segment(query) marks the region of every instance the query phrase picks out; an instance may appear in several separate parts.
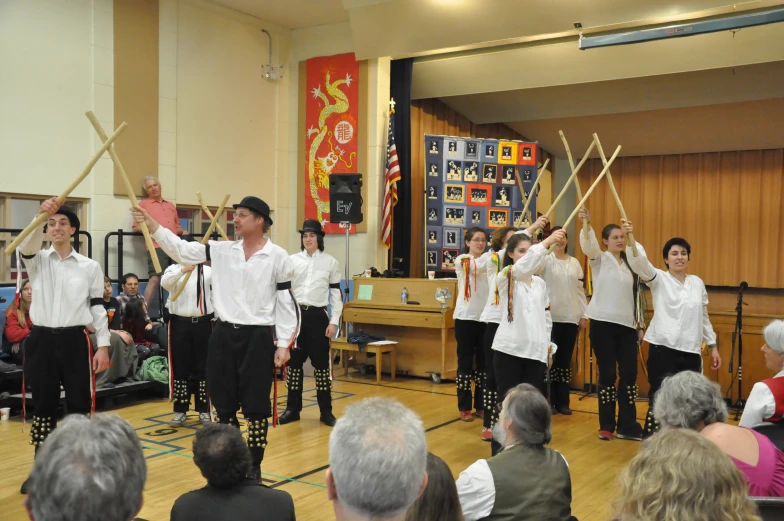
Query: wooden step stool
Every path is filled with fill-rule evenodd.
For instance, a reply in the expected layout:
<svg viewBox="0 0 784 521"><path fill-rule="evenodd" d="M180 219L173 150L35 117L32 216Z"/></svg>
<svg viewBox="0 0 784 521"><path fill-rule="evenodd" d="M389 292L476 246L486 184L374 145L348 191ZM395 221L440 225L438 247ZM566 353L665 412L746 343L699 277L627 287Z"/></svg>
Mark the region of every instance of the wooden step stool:
<svg viewBox="0 0 784 521"><path fill-rule="evenodd" d="M396 350L395 346L397 342L393 344L379 345L368 344L360 351L366 353L375 353L376 377L377 384L381 382L382 355L388 353L391 357L391 380L395 381L396 363ZM347 342L345 337L341 337L331 340L331 348L340 351L341 367L344 367L344 376L348 375L348 360L343 353L345 351L360 352L359 345Z"/></svg>

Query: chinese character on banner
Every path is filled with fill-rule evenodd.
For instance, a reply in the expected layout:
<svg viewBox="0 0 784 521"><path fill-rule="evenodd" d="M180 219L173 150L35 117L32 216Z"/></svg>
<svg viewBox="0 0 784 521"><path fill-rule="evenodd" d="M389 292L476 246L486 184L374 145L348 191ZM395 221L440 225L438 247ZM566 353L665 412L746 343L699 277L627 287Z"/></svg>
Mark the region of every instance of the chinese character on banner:
<svg viewBox="0 0 784 521"><path fill-rule="evenodd" d="M306 81L305 130L306 134L305 161L304 218L320 220L326 233L345 233L338 223L329 223L329 176L333 174L357 172L358 135L359 65L353 53L308 59L306 63ZM351 225L351 233L356 232L356 225Z"/></svg>

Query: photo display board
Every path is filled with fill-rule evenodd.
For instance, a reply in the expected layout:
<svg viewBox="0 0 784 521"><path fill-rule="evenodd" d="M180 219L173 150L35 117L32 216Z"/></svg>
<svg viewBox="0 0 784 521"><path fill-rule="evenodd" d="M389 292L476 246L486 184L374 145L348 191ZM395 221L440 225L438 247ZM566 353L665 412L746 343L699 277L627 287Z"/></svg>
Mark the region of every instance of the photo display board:
<svg viewBox="0 0 784 521"><path fill-rule="evenodd" d="M538 176L537 167L538 148L537 143L475 138L462 138L434 135L424 135L425 164L425 231L426 271L453 272L456 257L463 251L465 231L473 227L479 227L487 231L488 241L495 229L515 225L520 219L524 205L517 179L518 174L527 198ZM536 193L529 206L529 215L536 216Z"/></svg>

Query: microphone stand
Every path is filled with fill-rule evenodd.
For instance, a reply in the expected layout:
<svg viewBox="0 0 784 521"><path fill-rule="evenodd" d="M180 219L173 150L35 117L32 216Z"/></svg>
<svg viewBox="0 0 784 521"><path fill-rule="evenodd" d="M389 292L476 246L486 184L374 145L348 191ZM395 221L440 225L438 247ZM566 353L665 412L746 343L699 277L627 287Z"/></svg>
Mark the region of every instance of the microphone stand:
<svg viewBox="0 0 784 521"><path fill-rule="evenodd" d="M736 307L736 322L734 331L732 337L732 351L730 361L729 372L732 373L736 343L738 348L738 365L737 384L738 396L736 401L732 406L735 410L735 421L739 420L741 412L745 406L745 400L742 399L742 368L743 328L742 324L743 316L742 306L746 303L743 300L743 291L746 289L745 282L740 287L738 295L738 299Z"/></svg>

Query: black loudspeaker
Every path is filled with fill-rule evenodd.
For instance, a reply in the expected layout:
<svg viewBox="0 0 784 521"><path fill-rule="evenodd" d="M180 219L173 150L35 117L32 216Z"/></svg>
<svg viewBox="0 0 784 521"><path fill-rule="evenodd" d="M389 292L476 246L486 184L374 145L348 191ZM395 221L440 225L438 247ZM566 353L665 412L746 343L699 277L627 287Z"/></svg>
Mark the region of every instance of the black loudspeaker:
<svg viewBox="0 0 784 521"><path fill-rule="evenodd" d="M330 223L352 223L354 224L363 222L361 189L362 185L362 174L332 174L329 176L330 190Z"/></svg>

